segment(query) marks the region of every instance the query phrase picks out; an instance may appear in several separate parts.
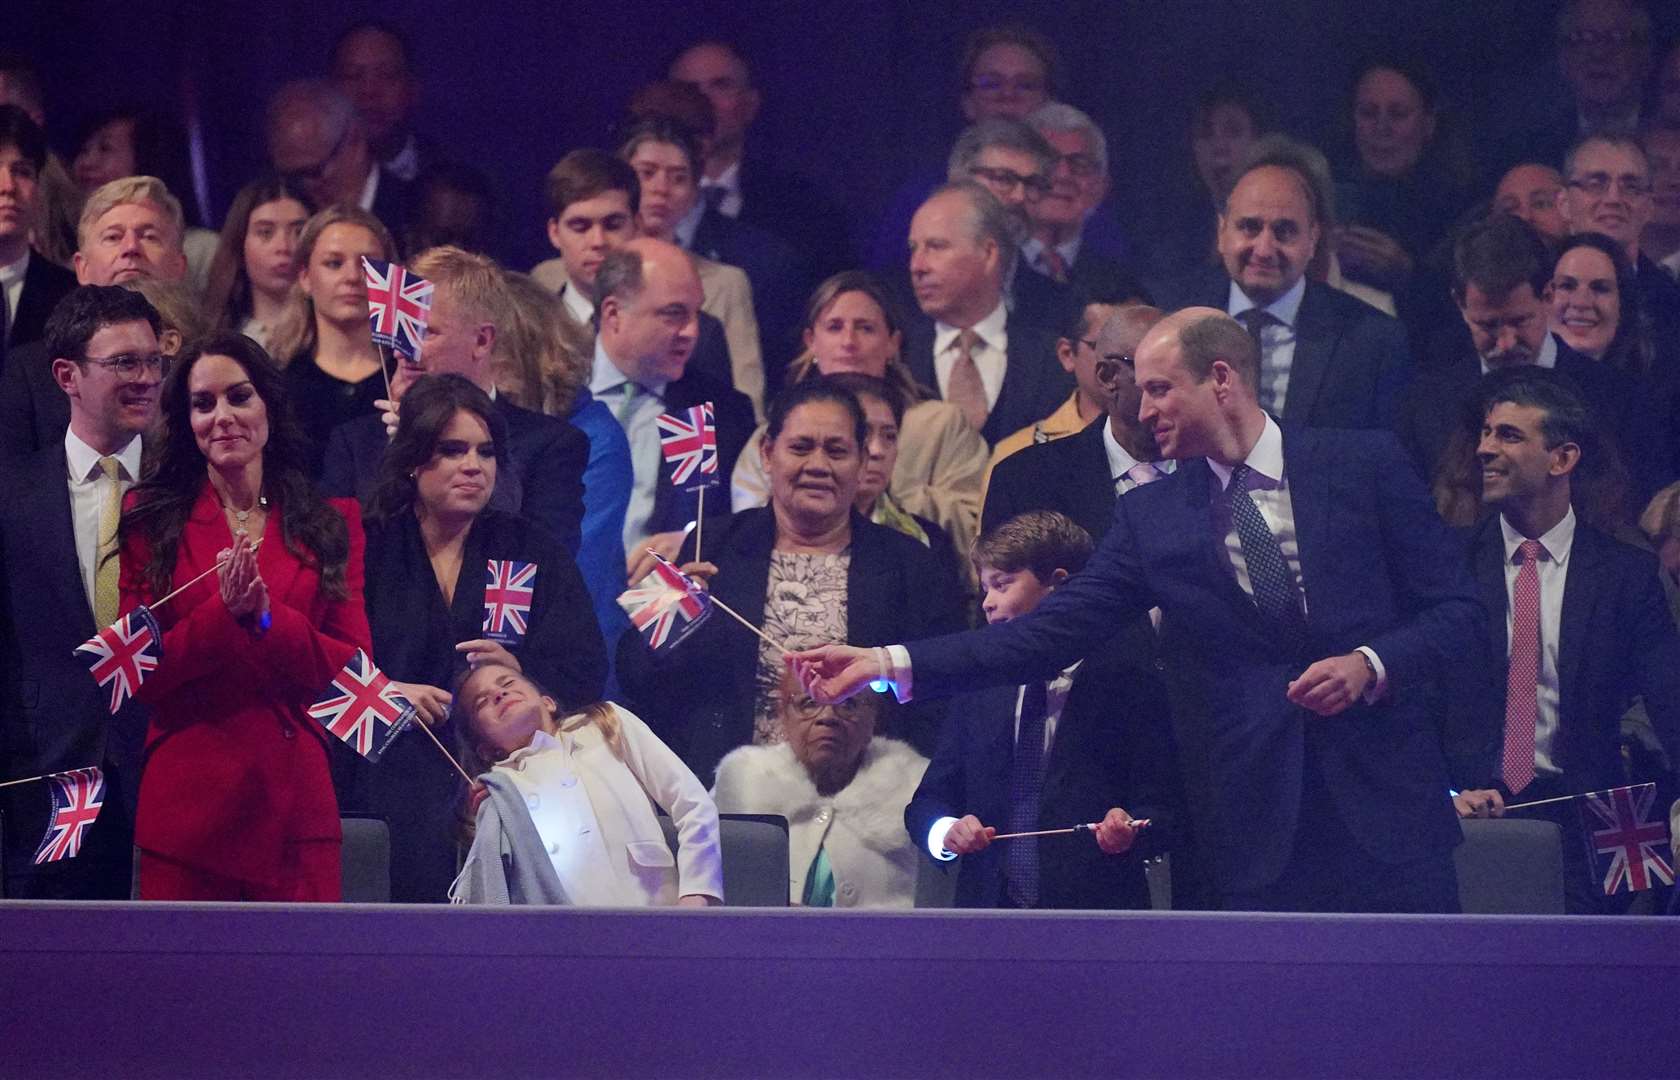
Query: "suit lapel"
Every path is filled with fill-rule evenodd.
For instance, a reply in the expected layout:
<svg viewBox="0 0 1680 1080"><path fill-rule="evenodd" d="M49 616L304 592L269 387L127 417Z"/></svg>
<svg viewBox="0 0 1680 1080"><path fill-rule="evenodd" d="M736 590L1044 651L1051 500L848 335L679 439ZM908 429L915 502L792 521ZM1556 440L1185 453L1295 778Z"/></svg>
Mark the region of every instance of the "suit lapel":
<svg viewBox="0 0 1680 1080"><path fill-rule="evenodd" d="M934 369L933 354L935 336L933 322L922 317L911 324L905 348L905 354L912 373L918 383L932 391L936 398L942 397Z"/></svg>
<svg viewBox="0 0 1680 1080"><path fill-rule="evenodd" d="M1326 542L1330 470L1317 460L1319 445L1309 431L1287 427L1284 431L1285 469L1297 540L1302 590L1307 599L1310 625L1313 608L1309 568L1320 564L1318 560Z"/></svg>
<svg viewBox="0 0 1680 1080"><path fill-rule="evenodd" d="M62 443L42 454L35 487L42 497L41 512L33 517L44 534L39 539L41 552L68 552L71 558L51 560L56 569L51 578L51 586L63 595L57 610L71 612L89 639L98 631L89 597L82 577L75 539L73 511L68 489L69 473L67 456Z"/></svg>
<svg viewBox="0 0 1680 1080"><path fill-rule="evenodd" d="M1216 481L1205 459L1199 458L1184 462L1178 471L1183 475L1187 511L1191 520L1186 523L1184 535L1203 537L1202 556L1209 579L1217 583L1215 589L1225 600L1242 623L1266 634L1257 607L1237 582L1224 550L1225 538L1216 526L1212 504L1212 489Z"/></svg>
<svg viewBox="0 0 1680 1080"><path fill-rule="evenodd" d="M1474 571L1479 595L1487 615L1487 629L1490 655L1501 668L1508 663L1509 646L1507 624L1509 613L1507 588L1505 578L1504 545L1498 515L1493 515L1485 521L1474 545Z"/></svg>
<svg viewBox="0 0 1680 1080"><path fill-rule="evenodd" d="M1073 438L1073 469L1068 479L1072 480L1072 494L1078 505L1075 520L1106 520L1112 517L1116 498L1114 482L1110 475L1106 450L1103 439L1103 426L1109 422L1104 415Z"/></svg>
<svg viewBox="0 0 1680 1080"><path fill-rule="evenodd" d="M1335 339L1335 329L1324 308L1325 301L1319 287L1309 281L1299 310L1296 322L1296 339L1289 377L1283 420L1297 424L1305 424L1310 417L1327 372Z"/></svg>
<svg viewBox="0 0 1680 1080"><path fill-rule="evenodd" d="M1601 551L1595 534L1578 522L1566 574L1559 632L1559 688L1560 710L1566 717L1573 714L1569 704L1582 661L1591 643L1590 627L1600 585Z"/></svg>

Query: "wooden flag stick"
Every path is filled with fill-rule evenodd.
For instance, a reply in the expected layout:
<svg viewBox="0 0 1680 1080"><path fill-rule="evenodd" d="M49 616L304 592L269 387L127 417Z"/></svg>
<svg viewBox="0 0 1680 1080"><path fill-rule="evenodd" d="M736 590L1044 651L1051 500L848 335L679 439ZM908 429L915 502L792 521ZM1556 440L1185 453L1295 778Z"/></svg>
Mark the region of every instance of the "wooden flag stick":
<svg viewBox="0 0 1680 1080"><path fill-rule="evenodd" d="M8 781L0 783L0 788L3 788L30 783L43 780L49 776L55 774L42 774L36 776Z"/></svg>
<svg viewBox="0 0 1680 1080"><path fill-rule="evenodd" d="M184 584L178 587L160 599L147 606L154 609L160 607L206 577L220 569L220 563L205 570ZM252 549L259 548L263 538L258 537L252 543Z"/></svg>
<svg viewBox="0 0 1680 1080"><path fill-rule="evenodd" d="M777 650L785 657L792 654L785 646L777 642L721 601L713 597L709 597L709 601L739 622L750 631Z"/></svg>
<svg viewBox="0 0 1680 1080"><path fill-rule="evenodd" d="M704 514L704 498L706 487L702 486L698 491L698 500L695 535L696 541L694 557L695 562L701 561L701 548Z"/></svg>
<svg viewBox="0 0 1680 1080"><path fill-rule="evenodd" d="M470 787L474 784L474 781L457 760L441 742L422 719L417 714L413 722L420 727L434 744Z"/></svg>
<svg viewBox="0 0 1680 1080"><path fill-rule="evenodd" d="M1086 823L1067 828L1037 831L999 834L993 837L993 841L1000 840L1046 836L1069 835L1088 831L1094 832L1099 823ZM1135 829L1140 831L1150 825L1151 819L1132 819L1129 824Z"/></svg>
<svg viewBox="0 0 1680 1080"><path fill-rule="evenodd" d="M1562 802L1570 801L1590 795L1606 794L1624 788L1636 788L1646 785L1622 785L1618 787L1583 793L1507 805L1503 809L1509 811Z"/></svg>

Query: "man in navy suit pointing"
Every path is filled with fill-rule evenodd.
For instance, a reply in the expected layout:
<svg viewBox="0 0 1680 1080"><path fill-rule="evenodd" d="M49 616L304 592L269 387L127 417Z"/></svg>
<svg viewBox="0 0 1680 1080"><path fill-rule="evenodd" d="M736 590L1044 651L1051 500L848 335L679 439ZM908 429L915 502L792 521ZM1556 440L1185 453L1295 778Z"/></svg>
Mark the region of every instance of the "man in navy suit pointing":
<svg viewBox="0 0 1680 1080"><path fill-rule="evenodd" d="M1165 453L1183 463L1173 476L1120 497L1112 526L1092 561L1028 617L982 630L872 650L830 645L796 655L797 668L813 696L833 701L884 679L902 699L1049 676L1110 635L1128 616L1159 606L1165 674L1183 759L1199 766L1185 781L1189 808L1223 906L1235 910L1451 912L1459 909L1451 850L1460 839L1436 724L1438 675L1448 660L1483 648L1482 611L1454 544L1397 442L1388 433L1283 428L1257 404L1258 349L1240 323L1214 308L1190 308L1165 319L1141 343L1135 356L1141 418Z"/></svg>

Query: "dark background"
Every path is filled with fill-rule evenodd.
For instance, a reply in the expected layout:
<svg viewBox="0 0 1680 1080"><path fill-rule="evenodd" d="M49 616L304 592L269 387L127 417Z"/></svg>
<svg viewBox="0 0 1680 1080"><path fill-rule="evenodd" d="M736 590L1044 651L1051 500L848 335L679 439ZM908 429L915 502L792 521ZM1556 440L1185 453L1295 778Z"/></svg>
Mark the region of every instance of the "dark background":
<svg viewBox="0 0 1680 1080"><path fill-rule="evenodd" d="M1551 28L1560 0L1319 0L1072 0L1055 4L864 0L835 5L715 1L622 4L389 2L203 4L14 0L0 20L0 41L39 58L47 81L49 127L62 153L81 119L109 103L136 102L185 116L195 98L204 129L212 219L260 163L262 102L287 78L324 73L329 43L346 23L365 16L392 19L407 27L423 85L420 129L490 175L499 195L502 254L518 269L550 254L542 235L541 177L565 150L602 141L606 127L635 87L657 76L665 59L698 35L721 33L739 41L752 56L765 104L755 131L756 151L812 176L851 212L854 232L865 234L878 209L916 165L942 161L959 123L955 68L966 32L1002 20L1026 22L1050 36L1063 52L1062 98L1090 112L1108 134L1121 220L1146 218L1192 181L1186 133L1196 92L1223 73L1243 77L1273 97L1290 131L1333 149L1351 64L1367 50L1399 46L1427 58L1443 85L1447 117L1466 126L1488 166L1500 163L1491 136L1569 113L1553 55ZM1680 29L1680 4L1653 4L1660 44Z"/></svg>

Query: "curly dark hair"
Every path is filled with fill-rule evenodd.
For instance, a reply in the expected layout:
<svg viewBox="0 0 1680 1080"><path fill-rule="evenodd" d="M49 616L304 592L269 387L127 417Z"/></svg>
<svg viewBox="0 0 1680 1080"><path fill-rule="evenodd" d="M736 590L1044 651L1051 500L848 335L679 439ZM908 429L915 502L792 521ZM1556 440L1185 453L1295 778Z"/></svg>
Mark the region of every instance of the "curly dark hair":
<svg viewBox="0 0 1680 1080"><path fill-rule="evenodd" d="M490 434L499 467L507 464L507 425L486 392L460 374L423 375L402 396L398 428L384 456L376 484L364 502L364 513L369 523L384 524L413 509L418 493L414 473L431 461L442 433L459 410L472 413L484 422Z"/></svg>
<svg viewBox="0 0 1680 1080"><path fill-rule="evenodd" d="M280 507L281 539L289 553L320 571L323 592L337 600L347 596L346 572L350 545L346 520L315 491L306 464L309 459L305 434L293 416L282 372L261 345L242 334L227 332L190 345L176 360L162 391L163 432L156 464L133 492L134 505L122 516L119 532L124 540L135 535L145 540L150 553L144 576L155 597L170 591L182 530L207 480L208 463L192 431L189 379L198 361L207 356L226 356L238 364L249 378L268 415L269 437L263 449L263 494Z"/></svg>

